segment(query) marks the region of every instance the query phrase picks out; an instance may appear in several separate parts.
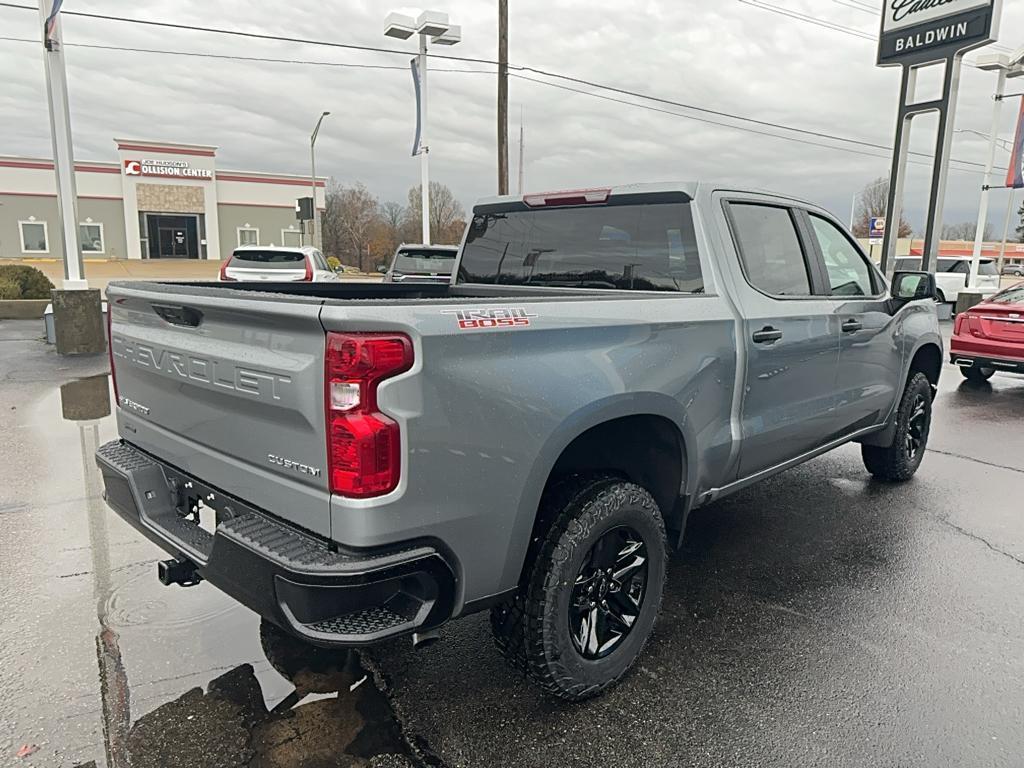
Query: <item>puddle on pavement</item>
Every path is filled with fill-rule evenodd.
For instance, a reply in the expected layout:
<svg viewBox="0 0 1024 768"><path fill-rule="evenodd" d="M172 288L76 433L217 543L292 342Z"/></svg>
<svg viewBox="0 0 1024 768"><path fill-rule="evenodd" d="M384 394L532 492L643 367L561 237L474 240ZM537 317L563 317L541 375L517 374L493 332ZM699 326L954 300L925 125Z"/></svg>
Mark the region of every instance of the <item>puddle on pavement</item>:
<svg viewBox="0 0 1024 768"><path fill-rule="evenodd" d="M56 520L62 525L59 552L43 552L29 564L47 558L51 568L42 576L57 597L50 609L65 602L75 608L61 614L63 633L57 640L30 625L22 643L37 644L46 658L46 689L12 702L14 751L24 742L42 746L24 765L58 764L126 768L157 766L254 766L259 768L368 765L374 756L391 755L388 765L411 765L408 751L390 704L360 665L359 655L313 649L261 624L258 618L207 583L190 588L164 587L157 582L155 562L167 556L110 511L102 499L102 480L92 457L101 443L117 438L107 374L70 382L44 396L30 412L38 476L46 481L1 506L15 510L26 526L20 535L31 543Z"/></svg>

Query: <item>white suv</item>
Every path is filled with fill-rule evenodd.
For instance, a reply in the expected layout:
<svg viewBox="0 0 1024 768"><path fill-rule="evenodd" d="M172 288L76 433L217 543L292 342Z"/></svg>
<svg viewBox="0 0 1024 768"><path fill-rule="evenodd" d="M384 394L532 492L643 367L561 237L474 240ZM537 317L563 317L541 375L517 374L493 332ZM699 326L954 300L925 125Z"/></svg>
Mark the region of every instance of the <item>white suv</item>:
<svg viewBox="0 0 1024 768"><path fill-rule="evenodd" d="M222 262L219 277L220 281L326 282L339 280L338 276L329 266L320 251L308 246L289 248L269 246L242 246L235 249L230 258Z"/></svg>
<svg viewBox="0 0 1024 768"><path fill-rule="evenodd" d="M961 290L966 288L971 266L971 257L939 257L935 269L938 300L943 303L948 302L955 303ZM986 295L995 294L1000 288L1000 278L994 260L983 258L980 263L977 287ZM896 260L895 271L920 271L922 264L922 257L901 257Z"/></svg>

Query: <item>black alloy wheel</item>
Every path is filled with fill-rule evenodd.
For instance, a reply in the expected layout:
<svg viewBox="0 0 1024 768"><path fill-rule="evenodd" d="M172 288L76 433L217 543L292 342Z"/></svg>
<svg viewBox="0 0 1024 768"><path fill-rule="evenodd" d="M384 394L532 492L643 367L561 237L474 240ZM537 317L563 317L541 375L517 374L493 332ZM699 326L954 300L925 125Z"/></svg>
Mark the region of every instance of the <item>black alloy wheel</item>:
<svg viewBox="0 0 1024 768"><path fill-rule="evenodd" d="M917 393L912 404L905 437L905 449L908 460L914 460L922 448L927 433L928 423L928 407L925 394Z"/></svg>
<svg viewBox="0 0 1024 768"><path fill-rule="evenodd" d="M648 576L648 552L642 538L637 532L626 526L620 526L605 533L593 546L579 571L573 587L569 612L570 631L574 648L584 658L590 660L601 659L613 652L630 633L641 611L646 591Z"/></svg>

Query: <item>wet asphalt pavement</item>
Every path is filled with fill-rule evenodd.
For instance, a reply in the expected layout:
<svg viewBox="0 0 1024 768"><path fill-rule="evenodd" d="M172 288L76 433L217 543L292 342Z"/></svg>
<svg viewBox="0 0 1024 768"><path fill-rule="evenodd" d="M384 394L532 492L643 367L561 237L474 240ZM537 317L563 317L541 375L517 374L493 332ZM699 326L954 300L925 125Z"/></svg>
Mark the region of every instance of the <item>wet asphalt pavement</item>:
<svg viewBox="0 0 1024 768"><path fill-rule="evenodd" d="M105 508L91 452L114 436L104 358L63 360L38 340L39 323L2 321L0 327L0 606L0 766L408 766L810 766L1021 766L1024 756L1024 379L998 373L989 386L968 386L950 365L944 369L928 456L914 481L901 487L874 483L862 468L857 447L849 446L693 514L683 550L672 559L662 618L644 656L624 683L599 700L571 706L545 698L501 661L491 642L485 613L444 627L441 642L417 651L398 641L361 655L308 654L278 639L268 661L262 650L257 617L208 586L164 589L154 577L161 553Z"/></svg>

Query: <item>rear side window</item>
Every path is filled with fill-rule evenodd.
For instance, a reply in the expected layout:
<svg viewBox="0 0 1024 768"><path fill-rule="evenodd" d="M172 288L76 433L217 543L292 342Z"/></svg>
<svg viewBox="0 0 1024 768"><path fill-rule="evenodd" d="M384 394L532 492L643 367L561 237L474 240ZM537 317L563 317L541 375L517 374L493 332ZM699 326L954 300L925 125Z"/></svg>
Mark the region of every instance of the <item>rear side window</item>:
<svg viewBox="0 0 1024 768"><path fill-rule="evenodd" d="M300 252L267 249L267 250L242 250L234 252L229 266L242 268L273 269L303 269L305 265L305 255Z"/></svg>
<svg viewBox="0 0 1024 768"><path fill-rule="evenodd" d="M900 271L920 271L922 266L922 260L919 258L900 258L896 260L895 270Z"/></svg>
<svg viewBox="0 0 1024 768"><path fill-rule="evenodd" d="M811 283L807 263L790 209L782 207L734 202L729 204L734 233L745 275L751 285L769 295L782 297L811 295Z"/></svg>
<svg viewBox="0 0 1024 768"><path fill-rule="evenodd" d="M816 238L821 250L830 286L830 293L834 296L872 296L875 292L870 269L865 259L844 233L831 222L811 213L810 218Z"/></svg>
<svg viewBox="0 0 1024 768"><path fill-rule="evenodd" d="M703 293L704 284L689 203L636 203L572 208L546 208L474 214L462 254L458 282L696 293Z"/></svg>
<svg viewBox="0 0 1024 768"><path fill-rule="evenodd" d="M981 261L979 267L979 274L986 276L998 276L998 271L995 262L991 261Z"/></svg>

